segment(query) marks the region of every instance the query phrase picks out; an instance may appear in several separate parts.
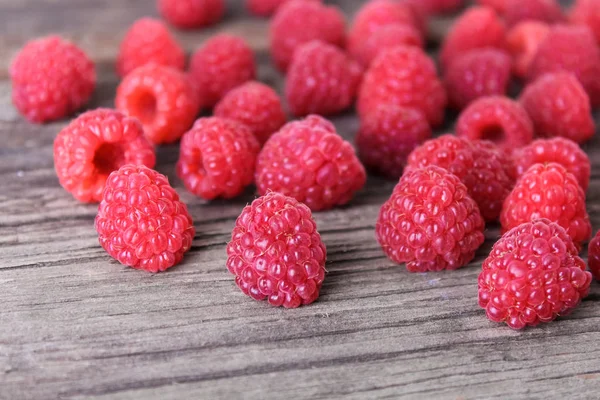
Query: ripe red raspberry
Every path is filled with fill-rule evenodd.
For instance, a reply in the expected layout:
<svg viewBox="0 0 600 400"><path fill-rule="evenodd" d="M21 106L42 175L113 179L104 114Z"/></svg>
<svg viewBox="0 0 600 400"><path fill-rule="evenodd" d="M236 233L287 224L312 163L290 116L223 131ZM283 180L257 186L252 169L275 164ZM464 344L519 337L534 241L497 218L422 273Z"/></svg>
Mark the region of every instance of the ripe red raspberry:
<svg viewBox="0 0 600 400"><path fill-rule="evenodd" d="M214 24L221 20L225 12L225 0L157 0L160 14L168 21L179 28L186 29L200 28Z"/></svg>
<svg viewBox="0 0 600 400"><path fill-rule="evenodd" d="M172 67L180 70L184 70L186 61L186 57L184 51L168 29L165 24L158 20L150 18L143 18L136 21L130 28L121 42L119 53L117 59L117 72L122 78L135 69L146 64L153 63Z"/></svg>
<svg viewBox="0 0 600 400"><path fill-rule="evenodd" d="M125 165L108 177L95 221L100 243L109 255L124 265L154 273L161 272L179 263L190 248L195 234L193 222L185 204L181 202L177 193L170 185L166 176L144 166Z"/></svg>
<svg viewBox="0 0 600 400"><path fill-rule="evenodd" d="M593 137L595 133L595 124L593 119L589 96L574 74L559 72L542 75L535 81L527 86L521 95L520 101L532 120L537 135L547 137L565 137L579 143L585 142Z"/></svg>
<svg viewBox="0 0 600 400"><path fill-rule="evenodd" d="M248 10L252 13L259 16L263 16L267 17L272 15L283 5L291 1L292 0L246 0L245 3ZM306 1L317 1L321 2L323 0L303 0Z"/></svg>
<svg viewBox="0 0 600 400"><path fill-rule="evenodd" d="M517 24L508 31L506 38L506 45L513 58L513 73L520 78L525 78L527 74L533 59L540 45L550 31L549 25L543 22L537 21L525 21Z"/></svg>
<svg viewBox="0 0 600 400"><path fill-rule="evenodd" d="M550 139L539 139L522 148L515 151L513 158L516 165L516 172L518 176L522 175L533 165L538 163L545 164L553 162L560 164L569 172L573 174L584 191L587 191L589 185L591 170L591 166L590 161L586 153L574 142L565 138L558 137Z"/></svg>
<svg viewBox="0 0 600 400"><path fill-rule="evenodd" d="M567 313L578 305L582 299L588 295L592 275L585 270L585 262L579 257L576 246L562 227L545 219L524 223L509 231L494 245L489 256L484 262L478 279L479 305L486 310L487 317L494 322L504 322L513 329L521 329L527 326L535 326L542 322L549 322Z"/></svg>
<svg viewBox="0 0 600 400"><path fill-rule="evenodd" d="M230 91L217 105L214 110L214 115L218 117L231 119L240 122L249 127L255 136L261 144L265 143L267 139L284 125L287 119L279 95L270 87L257 81L250 81Z"/></svg>
<svg viewBox="0 0 600 400"><path fill-rule="evenodd" d="M542 218L546 218L557 223L564 228L571 237L576 245L580 246L591 237L591 226L586 209L585 198L585 193L579 184L575 176L567 171L562 165L555 163L548 163L544 164L534 164L521 176L513 190L505 200L500 218L503 231L505 232L523 223Z"/></svg>
<svg viewBox="0 0 600 400"><path fill-rule="evenodd" d="M511 76L511 68L512 64L510 56L502 50L488 48L486 49L476 49L457 57L447 70L445 77L446 88L450 104L459 111L475 100L481 97L496 95L506 95Z"/></svg>
<svg viewBox="0 0 600 400"><path fill-rule="evenodd" d="M82 50L72 43L57 36L49 36L43 38L30 41L21 49L12 62L9 72L12 85L12 100L14 105L22 115L32 122L41 123L60 119L71 114L86 104L94 91L96 80L96 76L94 64Z"/></svg>
<svg viewBox="0 0 600 400"><path fill-rule="evenodd" d="M575 4L572 8L569 18L570 22L577 25L586 25L591 29L598 43L600 44L600 0L576 0Z"/></svg>
<svg viewBox="0 0 600 400"><path fill-rule="evenodd" d="M527 113L520 104L508 98L499 96L491 96L479 98L462 111L456 124L456 135L473 140L482 139L493 141L505 149L510 150L527 145L533 140L534 132L533 125Z"/></svg>
<svg viewBox="0 0 600 400"><path fill-rule="evenodd" d="M431 129L422 112L413 109L390 104L381 104L362 118L359 132L356 139L356 143L361 159L367 168L377 173L396 180L401 176L409 155L414 148L424 141L430 138L432 134Z"/></svg>
<svg viewBox="0 0 600 400"><path fill-rule="evenodd" d="M588 248L588 265L593 275L596 280L600 281L600 230L590 242Z"/></svg>
<svg viewBox="0 0 600 400"><path fill-rule="evenodd" d="M297 116L302 116L310 114L329 115L337 113L346 109L352 105L362 76L362 69L359 64L346 55L343 51L333 46L320 41L311 41L299 47L295 53L286 78L285 93L288 104L292 113Z"/></svg>
<svg viewBox="0 0 600 400"><path fill-rule="evenodd" d="M438 77L434 62L419 48L402 46L383 51L373 62L365 74L359 91L357 108L360 116L364 116L380 104L389 103L405 107L414 108L423 112L432 127L437 127L443 122L447 98L443 84Z"/></svg>
<svg viewBox="0 0 600 400"><path fill-rule="evenodd" d="M421 272L446 270L454 270L466 265L473 259L475 252L484 241L484 222L475 201L467 194L467 188L456 176L437 166L428 167L406 171L394 189L393 193L382 207L376 225L376 236L383 250L390 259L398 264L405 263L409 272Z"/></svg>
<svg viewBox="0 0 600 400"><path fill-rule="evenodd" d="M452 13L460 9L464 6L465 2L464 0L404 0L404 1L413 5L426 15L434 15Z"/></svg>
<svg viewBox="0 0 600 400"><path fill-rule="evenodd" d="M464 12L451 27L442 45L440 56L440 61L444 69L448 68L450 65L458 56L470 51L476 49L489 47L503 49L505 46L504 40L506 32L506 28L503 22L493 9L486 7L473 7Z"/></svg>
<svg viewBox="0 0 600 400"><path fill-rule="evenodd" d="M337 7L324 5L318 2L293 0L286 4L279 9L271 22L269 30L270 50L271 56L277 68L282 71L286 71L292 60L295 50L301 45L314 40L319 40L340 47L344 47L345 41L345 18L343 14Z"/></svg>
<svg viewBox="0 0 600 400"><path fill-rule="evenodd" d="M528 76L529 80L535 80L545 73L560 72L570 72L576 75L588 94L593 106L600 105L600 67L600 48L597 44L589 28L582 26L574 26L558 25L553 27L541 44L530 66Z"/></svg>
<svg viewBox="0 0 600 400"><path fill-rule="evenodd" d="M536 20L548 23L555 23L563 21L565 19L561 7L557 1L558 0L529 0L525 1L521 0L506 0L506 8L504 16L509 26L511 26L523 21L530 20Z"/></svg>
<svg viewBox="0 0 600 400"><path fill-rule="evenodd" d="M419 31L411 25L403 24L390 24L381 27L369 35L369 37L360 43L356 50L355 58L365 66L369 66L376 57L384 50L395 47L404 45L408 46L423 47L423 40Z"/></svg>
<svg viewBox="0 0 600 400"><path fill-rule="evenodd" d="M253 182L255 165L260 146L258 142L248 127L236 121L215 117L197 119L192 129L182 136L180 148L180 156L177 165L177 174L190 192L205 199L210 200L220 197L228 199L240 195L246 187Z"/></svg>
<svg viewBox="0 0 600 400"><path fill-rule="evenodd" d="M501 15L505 13L506 9L506 5L507 1L505 0L476 0L476 3L482 6L486 6L491 8Z"/></svg>
<svg viewBox="0 0 600 400"><path fill-rule="evenodd" d="M253 52L244 39L233 35L225 34L219 34L206 41L191 57L190 74L199 91L202 105L212 108L232 89L248 81L255 79L256 73L256 65Z"/></svg>
<svg viewBox="0 0 600 400"><path fill-rule="evenodd" d="M256 171L256 185L261 195L274 191L293 197L309 206L314 211L324 210L348 203L357 191L365 185L366 175L364 168L359 161L352 146L336 133L335 128L330 122L318 116L312 115L303 120L289 123L267 141L258 157Z"/></svg>
<svg viewBox="0 0 600 400"><path fill-rule="evenodd" d="M55 169L61 185L79 201L88 203L100 201L105 184L109 174L126 164L141 165L153 168L156 160L152 144L145 138L142 126L136 119L126 117L118 111L107 109L98 109L83 114L74 120L59 133L54 142L54 159Z"/></svg>
<svg viewBox="0 0 600 400"><path fill-rule="evenodd" d="M253 201L243 209L232 232L232 237L227 246L227 268L236 277L235 282L245 294L259 301L267 299L270 305L278 307L294 308L314 302L318 297L325 275L326 248L321 239L309 208L295 199L276 192L271 192Z"/></svg>
<svg viewBox="0 0 600 400"><path fill-rule="evenodd" d="M197 96L186 75L180 71L172 68L153 64L149 64L136 69L127 75L119 85L115 102L118 109L131 116L138 118L143 125L147 137L155 144L171 143L177 141L191 126L199 111L199 105Z"/></svg>

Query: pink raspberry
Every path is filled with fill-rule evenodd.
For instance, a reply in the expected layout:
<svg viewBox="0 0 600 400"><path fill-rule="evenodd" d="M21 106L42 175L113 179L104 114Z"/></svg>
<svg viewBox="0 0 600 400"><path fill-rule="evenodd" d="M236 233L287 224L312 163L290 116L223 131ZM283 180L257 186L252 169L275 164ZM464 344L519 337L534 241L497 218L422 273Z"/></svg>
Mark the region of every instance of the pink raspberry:
<svg viewBox="0 0 600 400"><path fill-rule="evenodd" d="M413 5L426 15L432 15L445 14L452 13L462 8L465 4L465 0L405 0L403 1Z"/></svg>
<svg viewBox="0 0 600 400"><path fill-rule="evenodd" d="M506 0L506 9L504 13L504 16L509 26L511 26L523 21L537 20L549 23L556 23L564 20L564 16L560 4L555 0Z"/></svg>
<svg viewBox="0 0 600 400"><path fill-rule="evenodd" d="M261 16L268 17L272 15L282 6L293 0L245 0L245 4L247 9L252 13L256 15ZM317 1L321 2L323 0L303 0L306 1Z"/></svg>
<svg viewBox="0 0 600 400"><path fill-rule="evenodd" d="M403 24L390 24L381 27L369 35L370 36L357 47L355 57L363 66L369 66L376 57L384 50L403 45L409 46L413 46L421 48L424 46L423 40L419 31L411 25Z"/></svg>
<svg viewBox="0 0 600 400"><path fill-rule="evenodd" d="M225 12L225 0L157 0L158 9L161 15L172 24L183 29L190 29L199 28L215 24L222 19Z"/></svg>
<svg viewBox="0 0 600 400"><path fill-rule="evenodd" d="M588 265L594 277L598 281L600 281L600 230L590 242L588 248Z"/></svg>
<svg viewBox="0 0 600 400"><path fill-rule="evenodd" d="M511 28L506 37L506 45L513 58L513 71L516 76L520 78L525 78L535 55L539 47L550 31L549 25L543 22L537 21L525 21L517 24Z"/></svg>
<svg viewBox="0 0 600 400"><path fill-rule="evenodd" d="M491 8L501 15L505 14L507 1L505 0L475 0L476 3L482 6L486 6Z"/></svg>
<svg viewBox="0 0 600 400"><path fill-rule="evenodd" d="M600 0L576 0L574 5L571 9L569 19L571 23L578 25L586 25L591 29L598 43L600 44Z"/></svg>

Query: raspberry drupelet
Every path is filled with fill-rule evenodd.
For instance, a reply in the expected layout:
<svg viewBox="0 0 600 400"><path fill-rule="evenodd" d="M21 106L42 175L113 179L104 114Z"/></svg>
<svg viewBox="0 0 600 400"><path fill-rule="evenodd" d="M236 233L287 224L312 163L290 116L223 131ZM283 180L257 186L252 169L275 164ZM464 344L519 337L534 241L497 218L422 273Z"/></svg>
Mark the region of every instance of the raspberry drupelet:
<svg viewBox="0 0 600 400"><path fill-rule="evenodd" d="M541 218L545 218L562 226L573 240L579 249L591 236L591 226L585 203L586 198L585 193L579 184L575 176L567 171L563 166L557 163L548 163L546 164L534 164L519 178L513 190L505 200L500 218L503 232L506 232L520 224Z"/></svg>
<svg viewBox="0 0 600 400"><path fill-rule="evenodd" d="M285 87L286 98L291 111L296 116L303 116L311 114L317 114L325 116L338 113L350 107L355 99L357 90L362 76L362 69L360 65L335 46L316 40L304 44L297 48L287 73Z"/></svg>
<svg viewBox="0 0 600 400"><path fill-rule="evenodd" d="M379 54L384 50L403 45L423 48L424 44L423 39L419 31L411 25L397 23L383 26L370 34L368 38L362 41L357 47L355 57L363 66L368 67L376 57Z"/></svg>
<svg viewBox="0 0 600 400"><path fill-rule="evenodd" d="M192 129L182 136L180 148L180 156L177 165L177 174L183 181L188 190L199 197L209 200L219 197L226 198L233 198L242 193L245 188L253 182L256 158L260 149L260 145L249 128L239 122L217 117L198 119Z"/></svg>
<svg viewBox="0 0 600 400"><path fill-rule="evenodd" d="M278 307L294 308L314 302L319 296L319 292L325 277L326 248L321 239L309 208L295 199L276 192L271 192L253 201L244 208L237 220L227 247L227 268L235 277L236 284L245 294L258 301L266 299L270 305Z"/></svg>
<svg viewBox="0 0 600 400"><path fill-rule="evenodd" d="M292 60L295 50L301 45L314 40L320 40L338 47L343 48L345 44L345 34L346 24L344 15L337 7L324 5L319 2L311 1L293 0L280 7L270 23L269 31L270 53L275 65L280 71L285 72Z"/></svg>
<svg viewBox="0 0 600 400"><path fill-rule="evenodd" d="M268 138L285 124L287 119L280 97L271 87L256 81L250 81L230 91L216 106L214 110L214 115L218 117L232 119L242 123L250 128L253 133L260 143L264 144Z"/></svg>
<svg viewBox="0 0 600 400"><path fill-rule="evenodd" d="M158 9L161 15L169 22L175 26L182 29L189 29L200 28L215 24L221 20L225 12L225 0L157 0Z"/></svg>
<svg viewBox="0 0 600 400"><path fill-rule="evenodd" d="M594 278L598 281L600 281L600 231L598 231L594 237L590 242L588 248L588 265Z"/></svg>
<svg viewBox="0 0 600 400"><path fill-rule="evenodd" d="M405 107L414 108L424 113L430 125L435 128L443 122L447 100L447 96L443 84L438 76L434 62L421 49L414 47L401 46L383 51L373 62L365 74L359 90L357 107L359 115L363 117L381 104L389 103Z"/></svg>
<svg viewBox="0 0 600 400"><path fill-rule="evenodd" d="M245 4L247 9L252 13L258 16L268 17L274 14L280 7L289 2L294 0L245 0ZM306 1L315 1L322 2L322 0L303 0Z"/></svg>
<svg viewBox="0 0 600 400"><path fill-rule="evenodd" d="M576 0L574 5L571 9L569 17L569 21L573 24L580 25L586 25L591 29L598 43L600 44L600 0Z"/></svg>
<svg viewBox="0 0 600 400"><path fill-rule="evenodd" d="M201 102L203 106L212 108L232 89L254 79L256 75L256 64L253 51L243 38L228 34L219 34L208 39L192 56L190 66L190 75L199 92Z"/></svg>
<svg viewBox="0 0 600 400"><path fill-rule="evenodd" d="M109 255L124 265L154 273L163 271L179 263L185 254L191 247L195 232L192 220L185 204L181 202L177 193L169 184L168 179L162 174L143 166L126 165L112 173L108 178L95 222L100 244Z"/></svg>
<svg viewBox="0 0 600 400"><path fill-rule="evenodd" d="M387 256L396 263L406 263L406 268L411 272L454 270L464 266L473 259L475 252L484 241L484 221L474 200L468 195L466 186L454 175L442 168L435 166L406 171L394 189L393 193L382 207L376 225L376 237Z"/></svg>
<svg viewBox="0 0 600 400"><path fill-rule="evenodd" d="M88 103L96 84L96 74L94 64L84 52L74 44L57 36L49 36L30 41L21 49L12 62L9 69L9 73L12 85L12 101L17 110L31 122L42 123L57 120L68 116Z"/></svg>
<svg viewBox="0 0 600 400"><path fill-rule="evenodd" d="M149 168L153 168L156 160L153 146L145 137L141 124L134 118L130 118L117 111L109 109L98 109L81 115L60 131L54 142L54 165L61 186L81 202L91 203L100 201L105 184L109 174L126 164L143 165Z"/></svg>
<svg viewBox="0 0 600 400"><path fill-rule="evenodd" d="M525 1L521 0L506 0L506 9L504 13L504 17L508 25L511 26L523 21L541 21L551 24L563 21L565 18L560 5L557 0L529 0Z"/></svg>
<svg viewBox="0 0 600 400"><path fill-rule="evenodd" d="M546 219L540 219L532 222L527 222L517 226L505 234L494 245L489 256L484 262L478 279L479 305L486 310L487 317L494 322L505 322L511 329L519 329L552 321L561 315L565 315L579 304L588 294L591 281L591 274L585 270L585 263L578 255L578 250L570 237L562 227Z"/></svg>
<svg viewBox="0 0 600 400"><path fill-rule="evenodd" d="M508 31L506 38L506 45L507 49L511 54L513 58L513 73L519 78L524 79L527 75L530 66L539 47L550 31L550 26L544 22L538 21L525 21L517 24Z"/></svg>
<svg viewBox="0 0 600 400"><path fill-rule="evenodd" d="M290 196L304 203L314 211L324 210L348 203L357 191L365 185L366 175L364 168L358 159L351 144L338 135L332 123L318 116L312 115L304 119L288 123L267 141L258 157L255 177L258 190L261 195L274 191Z"/></svg>
<svg viewBox="0 0 600 400"><path fill-rule="evenodd" d="M119 76L123 77L135 69L144 65L152 63L172 67L184 71L186 60L185 52L163 22L152 18L141 18L132 25L127 32L121 43L119 53L117 57L117 72Z"/></svg>

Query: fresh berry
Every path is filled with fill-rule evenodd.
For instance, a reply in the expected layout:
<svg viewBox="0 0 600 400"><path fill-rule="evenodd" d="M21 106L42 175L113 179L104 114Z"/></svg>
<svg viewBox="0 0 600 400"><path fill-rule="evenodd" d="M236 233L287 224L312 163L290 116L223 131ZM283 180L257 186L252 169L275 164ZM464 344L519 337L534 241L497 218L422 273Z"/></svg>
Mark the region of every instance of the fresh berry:
<svg viewBox="0 0 600 400"><path fill-rule="evenodd" d="M476 49L457 57L447 70L445 76L445 82L450 104L455 108L459 110L464 108L469 104L480 97L496 95L506 95L511 76L511 58L506 52L496 49L488 48L486 49Z"/></svg>
<svg viewBox="0 0 600 400"><path fill-rule="evenodd" d="M407 169L416 169L434 165L445 169L459 178L466 186L469 194L478 205L482 215L486 221L493 221L498 219L501 211L503 202L510 192L515 182L508 172L510 160L506 155L492 144L488 142L488 146L479 145L477 141L473 142L451 135L444 135L428 141L413 151L408 159Z"/></svg>
<svg viewBox="0 0 600 400"><path fill-rule="evenodd" d="M294 308L314 302L318 297L325 275L326 248L322 241L309 208L295 199L276 192L271 192L253 201L243 209L232 232L231 240L227 246L227 268L236 277L235 281L242 292L258 301L267 299L270 305L278 307Z"/></svg>
<svg viewBox="0 0 600 400"><path fill-rule="evenodd" d="M575 76L571 73L559 72L542 75L535 81L527 86L520 97L520 102L528 113L534 125L537 135L545 137L565 137L579 143L585 142L593 137L595 133L595 125L592 113L589 96Z"/></svg>
<svg viewBox="0 0 600 400"><path fill-rule="evenodd" d="M587 25L592 31L598 43L600 44L600 0L576 0L575 5L572 7L569 19L571 23L579 25Z"/></svg>
<svg viewBox="0 0 600 400"><path fill-rule="evenodd" d="M383 51L373 62L365 74L359 91L357 108L360 116L364 116L381 104L386 103L394 104L404 107L414 108L423 112L432 127L437 127L443 122L447 98L444 87L438 76L434 62L420 48L402 46Z"/></svg>
<svg viewBox="0 0 600 400"><path fill-rule="evenodd" d="M225 12L225 0L157 0L160 14L168 21L175 26L184 29L200 28L214 24L221 20Z"/></svg>
<svg viewBox="0 0 600 400"><path fill-rule="evenodd" d="M562 227L545 219L524 223L511 230L495 243L488 258L484 262L478 279L479 305L486 310L487 317L494 322L504 322L513 329L522 329L528 326L534 326L551 321L575 308L588 293L591 281L591 274L585 270L585 262L579 257L576 246Z"/></svg>
<svg viewBox="0 0 600 400"><path fill-rule="evenodd" d="M245 4L247 9L252 13L256 15L261 16L267 17L272 15L283 5L291 1L292 0L245 0ZM323 0L303 0L306 1L317 1L321 2Z"/></svg>
<svg viewBox="0 0 600 400"><path fill-rule="evenodd" d="M513 157L516 167L516 172L518 176L522 175L533 165L538 163L545 164L553 162L560 164L569 172L573 174L584 191L587 191L589 185L591 170L591 166L590 161L586 153L580 148L578 144L566 138L557 137L550 139L539 139L534 141L527 146L516 150Z"/></svg>
<svg viewBox="0 0 600 400"><path fill-rule="evenodd" d="M128 115L138 118L142 122L147 137L155 144L171 143L176 141L187 131L194 121L199 110L198 98L186 75L180 71L172 68L153 64L149 64L136 69L125 77L117 89L116 107Z"/></svg>
<svg viewBox="0 0 600 400"><path fill-rule="evenodd" d="M346 109L352 105L362 76L362 68L341 50L334 46L320 41L313 41L302 45L296 51L286 77L285 92L287 101L292 113L297 116L302 116L310 114L329 115L337 113Z"/></svg>
<svg viewBox="0 0 600 400"><path fill-rule="evenodd" d="M94 64L82 50L72 43L57 36L49 36L28 42L20 51L12 62L9 72L12 85L12 99L13 103L20 113L32 122L41 123L57 120L67 116L78 110L88 102L94 90L96 82L96 76Z"/></svg>
<svg viewBox="0 0 600 400"><path fill-rule="evenodd" d="M600 230L590 242L588 248L588 265L593 275L596 280L600 281Z"/></svg>
<svg viewBox="0 0 600 400"><path fill-rule="evenodd" d="M504 41L506 30L504 23L495 11L488 7L473 7L464 12L451 27L442 45L440 56L441 63L444 68L448 68L453 61L460 55L475 49L490 47L503 49L505 45Z"/></svg>
<svg viewBox="0 0 600 400"><path fill-rule="evenodd" d="M244 39L230 34L219 34L206 41L192 56L190 67L190 75L199 92L202 105L211 108L215 106L229 91L248 81L255 79L256 73L256 64L253 51Z"/></svg>
<svg viewBox="0 0 600 400"><path fill-rule="evenodd" d="M169 184L167 177L153 170L143 166L125 165L108 177L103 195L95 221L100 243L109 255L124 265L154 273L163 271L179 263L191 246L195 231L192 220L185 204L181 202L177 193Z"/></svg>
<svg viewBox="0 0 600 400"><path fill-rule="evenodd" d="M508 98L500 96L481 97L462 111L456 124L456 135L473 140L481 139L493 141L505 149L510 150L527 145L533 140L534 132L533 125L525 109L518 103Z"/></svg>
<svg viewBox="0 0 600 400"><path fill-rule="evenodd" d="M498 13L501 15L505 14L507 1L505 0L476 0L475 2L480 5L489 7L493 9Z"/></svg>
<svg viewBox="0 0 600 400"><path fill-rule="evenodd" d="M506 43L507 49L511 54L513 58L513 72L517 77L522 78L526 77L530 66L535 55L540 45L550 31L550 27L546 23L538 21L525 21L517 24L508 31L506 38Z"/></svg>
<svg viewBox="0 0 600 400"><path fill-rule="evenodd" d="M504 16L509 26L511 26L523 21L534 20L545 22L550 24L560 22L564 20L564 16L560 4L555 0L529 0L525 1L521 0L506 0L506 8Z"/></svg>
<svg viewBox="0 0 600 400"><path fill-rule="evenodd" d="M314 211L324 210L348 203L357 191L365 185L366 175L364 168L358 159L352 146L336 133L335 128L330 122L318 116L312 115L303 120L288 123L267 141L258 157L256 171L256 185L261 196L271 191L279 192L285 195L291 196L307 205Z"/></svg>
<svg viewBox="0 0 600 400"><path fill-rule="evenodd" d="M452 13L460 9L464 6L465 2L464 0L404 0L404 2L407 2L417 7L420 11L426 15L435 15Z"/></svg>
<svg viewBox="0 0 600 400"><path fill-rule="evenodd" d="M257 139L262 144L274 133L284 125L287 119L279 96L270 86L254 81L250 81L230 91L217 105L214 110L214 115L218 117L231 119L240 122L249 127Z"/></svg>
<svg viewBox="0 0 600 400"><path fill-rule="evenodd" d="M571 72L577 77L587 92L594 107L600 105L600 67L600 48L597 44L589 28L582 26L574 26L558 25L553 27L541 44L530 66L528 77L531 82L546 73L557 72Z"/></svg>
<svg viewBox="0 0 600 400"><path fill-rule="evenodd" d="M431 129L422 112L413 109L390 104L381 104L366 115L361 120L360 129L356 139L356 143L361 159L366 167L377 173L396 180L401 176L409 155L414 148L424 141L430 138L432 134Z"/></svg>
<svg viewBox="0 0 600 400"><path fill-rule="evenodd" d="M365 66L369 66L376 57L379 54L384 50L395 47L404 45L408 46L423 47L423 40L419 31L411 25L403 24L390 24L381 27L377 30L369 35L367 39L361 42L356 51L355 58Z"/></svg>
<svg viewBox="0 0 600 400"><path fill-rule="evenodd" d="M271 22L269 30L271 57L279 70L286 71L292 60L295 50L301 45L314 40L319 40L342 48L345 43L345 18L343 14L337 7L324 5L318 2L293 0L279 9Z"/></svg>
<svg viewBox="0 0 600 400"><path fill-rule="evenodd" d="M97 202L101 200L104 187L109 174L126 164L141 165L153 168L156 160L152 144L145 138L142 126L136 119L127 117L118 111L107 109L99 109L82 114L59 132L54 142L54 160L55 168L60 184L78 200L82 202Z"/></svg>
<svg viewBox="0 0 600 400"><path fill-rule="evenodd" d="M120 50L117 59L117 72L122 78L135 69L144 65L151 63L172 67L180 70L184 70L186 61L186 57L184 51L173 36L169 31L165 24L158 20L150 18L142 18L135 22L127 32L120 46Z"/></svg>
<svg viewBox="0 0 600 400"><path fill-rule="evenodd" d="M383 250L390 259L398 264L405 263L409 272L421 272L446 270L454 270L464 266L473 259L475 252L484 241L484 221L474 200L468 195L466 186L454 175L442 168L435 166L406 171L396 186L390 198L382 206L376 225L376 236Z"/></svg>
<svg viewBox="0 0 600 400"><path fill-rule="evenodd" d="M256 159L260 148L259 143L249 128L236 121L215 117L197 119L192 129L182 136L180 148L180 156L177 165L177 174L183 181L188 190L199 197L210 200L220 197L228 199L240 195L246 187L253 182Z"/></svg>
<svg viewBox="0 0 600 400"><path fill-rule="evenodd" d="M546 218L557 223L565 229L578 247L591 237L591 226L585 203L586 197L575 176L566 170L562 165L555 163L547 163L545 164L534 164L521 176L513 190L505 200L500 218L503 231L505 232L523 223L542 218Z"/></svg>

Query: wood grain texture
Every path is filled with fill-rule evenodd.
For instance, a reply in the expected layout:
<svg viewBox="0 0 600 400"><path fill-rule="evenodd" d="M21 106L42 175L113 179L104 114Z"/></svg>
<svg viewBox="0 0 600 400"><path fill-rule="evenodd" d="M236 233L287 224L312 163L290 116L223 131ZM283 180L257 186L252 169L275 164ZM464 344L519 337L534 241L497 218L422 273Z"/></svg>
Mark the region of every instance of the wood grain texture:
<svg viewBox="0 0 600 400"><path fill-rule="evenodd" d="M184 263L164 274L152 275L120 266L99 247L93 224L96 206L78 204L60 188L53 170L52 139L66 122L39 126L25 123L11 107L7 68L11 56L30 37L57 31L74 39L85 48L99 65L99 87L90 107L112 106L117 79L112 68L121 34L136 17L155 14L149 0L0 0L0 305L0 399L138 399L196 398L219 399L254 398L262 399L303 398L510 399L599 399L600 371L600 285L594 283L589 297L570 315L548 325L518 333L488 321L477 305L477 278L481 262L499 232L498 226L487 227L487 240L472 265L454 272L411 274L387 260L374 239L374 224L378 211L394 184L372 177L350 206L314 215L328 249L327 276L318 303L295 310L275 309L242 296L225 267L225 246L238 213L253 197L252 191L233 201L204 202L186 193L174 173L177 146L160 147L158 169L167 174L190 208L198 233ZM265 21L244 16L239 2L231 2L229 16L219 28L245 35L259 54L260 78L280 88L281 80L267 62ZM600 143L598 138L585 146L594 164L588 203L595 230L600 228ZM351 140L358 126L355 117L348 115L334 118L341 134ZM178 34L189 52L202 42L214 29L200 32ZM361 1L337 1L350 14Z"/></svg>

